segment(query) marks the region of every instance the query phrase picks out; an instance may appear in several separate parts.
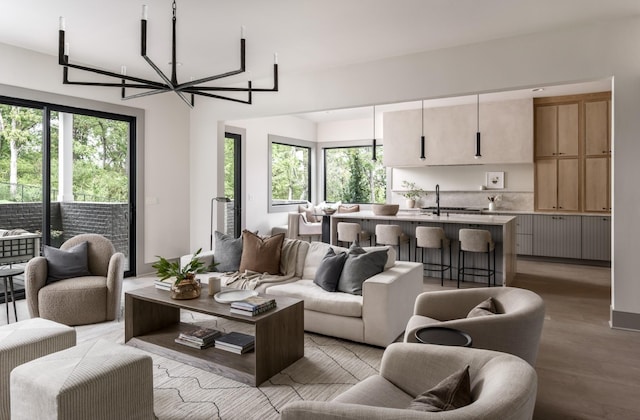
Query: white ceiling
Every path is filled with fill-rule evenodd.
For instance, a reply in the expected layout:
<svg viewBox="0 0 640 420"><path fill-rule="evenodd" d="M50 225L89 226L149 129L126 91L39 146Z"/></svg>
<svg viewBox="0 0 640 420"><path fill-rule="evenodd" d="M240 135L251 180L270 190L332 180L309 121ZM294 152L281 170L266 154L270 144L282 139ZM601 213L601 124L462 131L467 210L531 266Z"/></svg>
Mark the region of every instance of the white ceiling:
<svg viewBox="0 0 640 420"><path fill-rule="evenodd" d="M418 52L462 45L574 25L640 15L640 0L188 0L177 0L178 60L183 64L178 70L179 82L239 68L239 42L241 25L246 26L247 66L253 80L270 76L274 52L278 53L281 80L289 73L301 73ZM119 72L122 65L126 65L128 74L148 78L157 78L139 55L141 6L148 3L148 54L161 68L169 73L171 0L119 0L99 1L77 0L5 0L0 3L0 42L53 55L57 55L58 17L64 15L71 60ZM234 81L247 80L247 75L241 75Z"/></svg>

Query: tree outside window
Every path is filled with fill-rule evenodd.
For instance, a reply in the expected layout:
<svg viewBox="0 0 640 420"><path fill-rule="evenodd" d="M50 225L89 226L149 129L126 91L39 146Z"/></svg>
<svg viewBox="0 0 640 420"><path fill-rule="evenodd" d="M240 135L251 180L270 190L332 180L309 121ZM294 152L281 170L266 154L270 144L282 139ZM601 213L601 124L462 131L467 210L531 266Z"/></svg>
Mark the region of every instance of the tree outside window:
<svg viewBox="0 0 640 420"><path fill-rule="evenodd" d="M283 205L301 203L306 203L310 198L311 189L310 185L311 163L311 148L304 146L272 142L271 145L271 201L272 205Z"/></svg>
<svg viewBox="0 0 640 420"><path fill-rule="evenodd" d="M358 146L354 147L324 148L325 200L329 202L362 203L384 203L386 199L386 171L382 165L383 151L382 146L376 146L377 161L371 161L372 151L371 146Z"/></svg>

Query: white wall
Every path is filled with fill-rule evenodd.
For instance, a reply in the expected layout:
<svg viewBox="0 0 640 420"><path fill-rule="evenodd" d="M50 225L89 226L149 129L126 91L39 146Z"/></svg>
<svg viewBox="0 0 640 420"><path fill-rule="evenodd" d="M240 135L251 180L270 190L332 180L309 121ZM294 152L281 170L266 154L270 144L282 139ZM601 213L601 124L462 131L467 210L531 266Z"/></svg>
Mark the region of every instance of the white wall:
<svg viewBox="0 0 640 420"><path fill-rule="evenodd" d="M0 95L15 96L73 106L94 108L106 111L138 116L141 123L138 132L139 141L137 214L138 220L137 262L139 274L150 271L150 267L146 264L156 260L155 255L161 255L169 258L182 255L189 251L189 149L190 129L188 108L178 99L166 94L124 102L119 99L120 89L109 89L62 85L62 69L57 63L57 57L33 52L0 43Z"/></svg>
<svg viewBox="0 0 640 420"><path fill-rule="evenodd" d="M640 166L636 162L640 152L640 119L636 116L640 105L640 56L637 45L640 34L640 20L636 18L595 23L546 33L528 35L459 47L386 59L371 63L362 63L305 75L287 74L283 65L279 93L256 97L254 106L242 108L233 104L221 104L210 101L195 110L193 114L203 114L193 120L194 128L205 118L209 120L239 119L327 109L416 100L424 98L453 96L601 79L614 76L613 105L614 109L613 226L613 311L630 315L640 326L640 283L636 279L635 252L636 238L640 237L640 221L637 217L640 197L634 184L640 176ZM197 148L203 140L195 133L191 145ZM198 176L200 170L194 167L191 175ZM196 219L191 224L202 223Z"/></svg>
<svg viewBox="0 0 640 420"><path fill-rule="evenodd" d="M269 145L268 138L270 134L302 140L316 142L316 124L296 117L283 116L245 120L237 120L227 121L225 126L243 129L245 133L244 150L245 158L242 163L245 171L244 200L245 228L253 231L257 230L262 234L269 234L272 226L287 225L287 212L269 212L268 205L269 194L267 173L269 161L268 149ZM192 242L194 249L204 245L209 239L209 229L207 224L206 232L199 228L193 231ZM217 195L216 190L209 188L209 194L204 194L198 205L206 207L208 215L209 207L209 198ZM313 175L312 182L318 182ZM311 151L313 156L316 151ZM311 174L316 174L314 169ZM210 182L210 186L216 184Z"/></svg>

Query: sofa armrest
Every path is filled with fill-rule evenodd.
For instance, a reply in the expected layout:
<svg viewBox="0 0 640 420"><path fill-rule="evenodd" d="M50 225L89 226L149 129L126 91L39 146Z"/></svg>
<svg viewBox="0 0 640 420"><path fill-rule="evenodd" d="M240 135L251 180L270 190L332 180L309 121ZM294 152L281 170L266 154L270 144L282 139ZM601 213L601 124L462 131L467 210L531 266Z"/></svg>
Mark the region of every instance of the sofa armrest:
<svg viewBox="0 0 640 420"><path fill-rule="evenodd" d="M210 266L214 261L214 250L209 250L207 251L203 251L198 255L198 260L204 263L205 267ZM188 254L180 257L180 267L183 267L191 261L193 254Z"/></svg>
<svg viewBox="0 0 640 420"><path fill-rule="evenodd" d="M122 292L122 287L124 272L125 259L124 254L120 252L116 252L110 257L107 275L107 309L106 320L114 320L117 316L119 319L121 298Z"/></svg>
<svg viewBox="0 0 640 420"><path fill-rule="evenodd" d="M363 298L363 305L364 341L373 345L385 346L394 341L404 330L411 315L416 297L423 291L423 277L422 264L411 262L398 261L393 267L366 280L363 284L362 294Z"/></svg>
<svg viewBox="0 0 640 420"><path fill-rule="evenodd" d="M24 278L25 284L25 290L26 298L31 319L39 316L38 294L41 288L45 286L48 273L48 268L46 258L41 256L30 259L26 266Z"/></svg>

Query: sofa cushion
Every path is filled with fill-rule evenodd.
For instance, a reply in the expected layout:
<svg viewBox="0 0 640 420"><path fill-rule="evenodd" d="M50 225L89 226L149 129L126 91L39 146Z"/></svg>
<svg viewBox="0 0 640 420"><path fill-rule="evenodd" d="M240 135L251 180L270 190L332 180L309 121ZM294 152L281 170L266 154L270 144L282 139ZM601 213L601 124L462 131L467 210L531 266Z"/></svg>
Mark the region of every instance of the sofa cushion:
<svg viewBox="0 0 640 420"><path fill-rule="evenodd" d="M338 282L346 260L348 255L344 252L336 254L332 248L329 248L318 268L313 282L323 289L330 292L335 292L337 289Z"/></svg>
<svg viewBox="0 0 640 420"><path fill-rule="evenodd" d="M343 292L359 295L362 295L362 283L367 279L383 271L388 257L387 250L383 249L369 252L354 244L349 249L348 257L346 261L339 280L337 290Z"/></svg>
<svg viewBox="0 0 640 420"><path fill-rule="evenodd" d="M284 234L279 234L269 237L263 238L249 231L244 230L242 235L243 239L243 250L239 270L242 274L247 270L261 273L276 274L280 274L280 263Z"/></svg>
<svg viewBox="0 0 640 420"><path fill-rule="evenodd" d="M57 248L46 245L43 248L43 254L47 261L48 271L48 276L46 282L48 284L61 280L76 277L90 276L91 274L88 268L88 242L84 241L66 250L61 250Z"/></svg>
<svg viewBox="0 0 640 420"><path fill-rule="evenodd" d="M488 298L471 309L466 318L471 318L496 314L497 312L493 297Z"/></svg>
<svg viewBox="0 0 640 420"><path fill-rule="evenodd" d="M309 243L304 262L304 268L302 274L302 279L314 279L318 268L327 252L332 247L336 254L348 251L348 248L333 246L326 243L316 241Z"/></svg>
<svg viewBox="0 0 640 420"><path fill-rule="evenodd" d="M387 251L388 257L383 270L387 270L395 265L396 259L396 252L394 246L373 246L371 247L363 247L361 248L368 252L372 251L383 250L383 249Z"/></svg>
<svg viewBox="0 0 640 420"><path fill-rule="evenodd" d="M419 395L409 404L408 409L426 412L439 412L457 409L468 405L472 402L469 371L469 364L467 366L455 372L444 379L432 388Z"/></svg>
<svg viewBox="0 0 640 420"><path fill-rule="evenodd" d="M223 272L234 272L239 270L243 248L242 236L238 238L215 231L215 246L214 261L217 265L214 271Z"/></svg>
<svg viewBox="0 0 640 420"><path fill-rule="evenodd" d="M304 300L304 309L341 316L354 317L362 317L362 296L354 295L346 293L334 292L329 292L324 290L309 279L304 279L289 283L271 286L266 289L267 294L279 296L287 296Z"/></svg>

